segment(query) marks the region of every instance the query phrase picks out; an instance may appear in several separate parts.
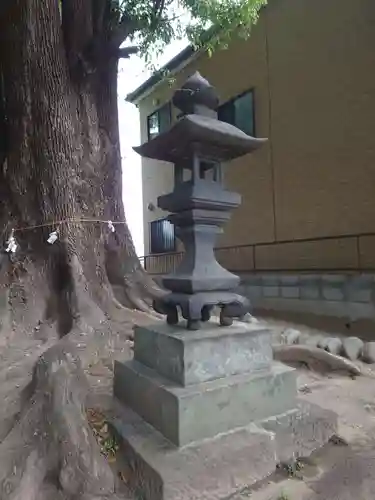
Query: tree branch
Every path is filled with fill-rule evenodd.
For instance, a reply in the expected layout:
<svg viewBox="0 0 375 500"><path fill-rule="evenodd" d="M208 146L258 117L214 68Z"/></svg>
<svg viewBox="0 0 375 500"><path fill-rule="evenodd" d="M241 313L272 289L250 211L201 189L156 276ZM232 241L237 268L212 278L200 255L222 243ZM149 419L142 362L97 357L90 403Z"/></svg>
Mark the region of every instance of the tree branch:
<svg viewBox="0 0 375 500"><path fill-rule="evenodd" d="M121 17L117 27L115 29L111 37L111 45L116 48L120 47L125 40L139 28L137 21L133 19L125 12L124 12ZM157 26L162 20L163 13L166 7L166 0L152 0L152 6L151 21L149 29L154 30Z"/></svg>
<svg viewBox="0 0 375 500"><path fill-rule="evenodd" d="M131 19L125 14L123 14L117 27L114 31L111 40L111 45L116 48L119 48L122 44L136 29Z"/></svg>
<svg viewBox="0 0 375 500"><path fill-rule="evenodd" d="M128 47L124 47L117 50L118 59L119 58L128 58L132 55L138 53L139 49L137 46L130 46Z"/></svg>

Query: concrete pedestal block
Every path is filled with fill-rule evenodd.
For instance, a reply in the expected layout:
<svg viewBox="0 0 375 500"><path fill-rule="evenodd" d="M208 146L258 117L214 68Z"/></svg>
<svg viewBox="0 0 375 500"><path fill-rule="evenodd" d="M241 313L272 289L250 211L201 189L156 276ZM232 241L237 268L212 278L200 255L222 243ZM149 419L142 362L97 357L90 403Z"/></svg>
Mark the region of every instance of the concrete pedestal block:
<svg viewBox="0 0 375 500"><path fill-rule="evenodd" d="M139 497L145 500L211 500L226 499L234 493L272 473L277 466L274 435L254 425L207 440L203 440L190 446L176 448L158 432L146 423L135 413L122 404L111 420L124 444L124 467L130 488L139 493ZM126 473L127 467L130 474Z"/></svg>
<svg viewBox="0 0 375 500"><path fill-rule="evenodd" d="M210 323L205 323L199 331L188 331L180 326L172 327L161 323L148 327L135 326L134 331L134 359L169 379L179 385L185 386L238 374L258 371L266 369L270 366L273 356L271 344L272 336L271 331L249 324L238 324L227 327L219 327Z"/></svg>
<svg viewBox="0 0 375 500"><path fill-rule="evenodd" d="M274 362L269 370L235 375L184 387L176 385L153 370L135 361L125 363L115 362L114 393L120 402L128 406L159 431L176 446L181 446L247 425L251 422L282 413L295 408L296 392L296 378L294 369Z"/></svg>
<svg viewBox="0 0 375 500"><path fill-rule="evenodd" d="M337 431L337 417L334 413L306 403L297 403L297 409L263 422L259 422L213 438L199 441L188 446L177 448L131 410L115 401L113 411L108 416L116 429L123 443L125 473L132 489L141 494L144 500L226 500L243 489L269 476L280 462L286 462L299 456L305 456L326 443ZM270 426L273 430L265 430Z"/></svg>
<svg viewBox="0 0 375 500"><path fill-rule="evenodd" d="M317 405L299 400L295 410L271 417L261 422L260 425L266 430L275 433L275 439L276 451L279 462L285 462L302 457L307 457L312 454L315 450L325 445L333 435L337 432L338 420L337 414L329 410L324 409Z"/></svg>

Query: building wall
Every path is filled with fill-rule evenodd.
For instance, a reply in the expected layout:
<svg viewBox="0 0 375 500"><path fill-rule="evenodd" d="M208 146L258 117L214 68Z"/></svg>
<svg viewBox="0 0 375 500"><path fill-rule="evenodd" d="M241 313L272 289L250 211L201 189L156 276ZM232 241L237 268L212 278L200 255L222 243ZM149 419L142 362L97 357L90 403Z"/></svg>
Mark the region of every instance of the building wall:
<svg viewBox="0 0 375 500"><path fill-rule="evenodd" d="M217 52L210 58L202 56L193 61L178 75L174 86L161 84L139 104L142 127L142 141L147 140L147 116L170 98L175 88L197 69L216 87L223 102L252 87L255 91L256 136L269 138L268 144L255 153L226 165L226 185L243 195L242 206L235 212L217 246L251 245L236 252L234 261L242 270L375 269L375 140L373 128L375 111L375 3L371 0L269 0L269 6L262 10L259 22L249 40L233 42L228 50ZM172 189L172 166L146 160L143 164L145 251L149 249L149 222L166 215L158 209L152 212L146 208L150 202L156 206L157 196Z"/></svg>

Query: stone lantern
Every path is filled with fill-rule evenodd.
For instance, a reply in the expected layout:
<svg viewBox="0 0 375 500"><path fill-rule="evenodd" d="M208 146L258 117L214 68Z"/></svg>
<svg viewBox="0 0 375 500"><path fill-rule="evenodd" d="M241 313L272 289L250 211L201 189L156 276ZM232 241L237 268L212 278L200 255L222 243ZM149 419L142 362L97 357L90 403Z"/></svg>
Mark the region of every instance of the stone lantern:
<svg viewBox="0 0 375 500"><path fill-rule="evenodd" d="M215 238L230 215L230 211L240 205L240 195L223 189L222 163L253 151L264 141L250 137L236 128L217 119L218 99L214 90L197 72L175 93L173 102L182 112L182 117L171 129L136 149L143 156L174 163L175 183L173 192L158 198L158 205L170 213L169 217L185 247L184 259L176 272L164 278L164 285L170 291L154 308L166 314L168 324L158 321L146 326L134 326L134 359L116 360L114 367L114 401L112 421L124 445L123 449L130 466L129 485L146 500L216 500L230 498L246 486L261 480L273 473L278 464L293 461L296 457L309 455L312 451L326 443L337 430L337 415L297 399L296 370L273 360L272 330L259 324L240 322L231 325L232 318L242 316L249 310L249 302L234 291L240 279L220 266L214 257ZM221 328L208 319L213 306L221 307ZM178 320L178 308L188 323L189 331Z"/></svg>
<svg viewBox="0 0 375 500"><path fill-rule="evenodd" d="M252 152L261 146L266 139L259 139L249 136L234 126L218 120L217 111L219 100L215 90L199 73L195 73L187 81L173 96L173 103L183 114L172 128L139 147L134 148L141 156L167 162L174 164L174 191L158 198L158 207L171 213L167 218L174 225L177 237L183 242L185 251L182 261L175 272L163 278L163 285L169 292L165 297L154 302L155 311L166 315L168 324L177 324L179 307L190 331L200 329L200 321L209 321L212 307L219 306L221 310L220 325L230 326L233 317L242 317L250 310L249 300L235 292L240 281L239 277L224 269L215 259L214 248L217 235L222 232L222 226L230 219L231 211L241 204L241 195L225 189L223 181L223 163Z"/></svg>

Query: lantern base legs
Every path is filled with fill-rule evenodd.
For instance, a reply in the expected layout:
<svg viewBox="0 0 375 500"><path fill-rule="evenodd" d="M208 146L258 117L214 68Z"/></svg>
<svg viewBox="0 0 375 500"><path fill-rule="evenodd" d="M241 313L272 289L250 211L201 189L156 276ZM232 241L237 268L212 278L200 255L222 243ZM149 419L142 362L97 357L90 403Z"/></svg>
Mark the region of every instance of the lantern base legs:
<svg viewBox="0 0 375 500"><path fill-rule="evenodd" d="M229 326L233 323L233 318L240 318L250 311L250 303L248 299L238 294L231 292L202 292L191 295L189 294L180 294L172 292L160 299L154 301L153 306L157 313L166 315L168 324L175 325L179 323L179 309L182 316L187 322L187 326L189 330L199 330L202 322L207 322L210 318L212 310L215 306L220 308L220 326Z"/></svg>

